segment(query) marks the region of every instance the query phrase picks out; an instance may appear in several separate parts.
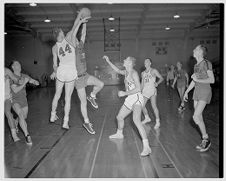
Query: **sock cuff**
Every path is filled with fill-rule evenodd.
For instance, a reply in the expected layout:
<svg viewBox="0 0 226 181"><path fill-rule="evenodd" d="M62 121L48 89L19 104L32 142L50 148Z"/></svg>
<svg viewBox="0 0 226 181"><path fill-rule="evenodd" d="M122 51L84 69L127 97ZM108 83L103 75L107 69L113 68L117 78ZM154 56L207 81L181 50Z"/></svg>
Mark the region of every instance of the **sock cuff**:
<svg viewBox="0 0 226 181"><path fill-rule="evenodd" d="M90 94L91 97L96 98L96 96L92 91Z"/></svg>

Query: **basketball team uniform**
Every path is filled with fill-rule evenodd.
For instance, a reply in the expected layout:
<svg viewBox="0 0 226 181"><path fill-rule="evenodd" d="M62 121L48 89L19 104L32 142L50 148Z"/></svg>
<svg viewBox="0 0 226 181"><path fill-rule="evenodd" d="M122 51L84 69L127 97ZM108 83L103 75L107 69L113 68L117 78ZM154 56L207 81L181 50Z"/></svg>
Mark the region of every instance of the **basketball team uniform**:
<svg viewBox="0 0 226 181"><path fill-rule="evenodd" d="M193 95L193 100L197 101L201 100L206 102L208 104L210 103L212 95L212 92L211 87L209 83L203 83L195 82L195 87ZM211 70L212 72L212 65L208 60L204 60L198 64L197 63L194 67L194 72L198 80L199 79L207 79L208 77L207 70Z"/></svg>
<svg viewBox="0 0 226 181"><path fill-rule="evenodd" d="M187 86L186 85L186 75L185 77L186 73L182 68L181 70L177 70L176 72L177 80L177 87L180 88Z"/></svg>
<svg viewBox="0 0 226 181"><path fill-rule="evenodd" d="M28 105L27 101L26 86L24 86L20 91L16 93L13 90L12 93L12 101L13 105L17 103L18 104L22 107L21 108L27 107ZM15 75L18 79L18 82L21 80L24 80L26 76L28 78L30 77L24 74L21 74L21 76ZM12 83L17 85L20 86L20 84L19 83Z"/></svg>
<svg viewBox="0 0 226 181"><path fill-rule="evenodd" d="M90 75L87 72L86 55L84 49L84 45L83 41L80 41L78 45L77 45L75 49L76 55L76 66L78 77L79 78L75 80L75 85L76 89L80 89L86 87L87 85L87 81Z"/></svg>
<svg viewBox="0 0 226 181"><path fill-rule="evenodd" d="M5 112L10 112L11 110L12 101L12 97L10 85L11 84L10 81L11 81L9 77L7 76L5 76L5 100L4 102Z"/></svg>
<svg viewBox="0 0 226 181"><path fill-rule="evenodd" d="M8 99L10 100L12 96L11 93L10 82L10 78L7 76L5 76L5 100L9 100Z"/></svg>
<svg viewBox="0 0 226 181"><path fill-rule="evenodd" d="M65 39L61 42L56 42L57 48L57 54L60 61L59 63L59 67L57 69L56 77L59 81L64 82L69 82L74 81L77 77L77 72L75 64L75 48Z"/></svg>
<svg viewBox="0 0 226 181"><path fill-rule="evenodd" d="M173 83L175 75L175 72L170 70L167 75L169 82L170 85Z"/></svg>
<svg viewBox="0 0 226 181"><path fill-rule="evenodd" d="M143 76L143 80L144 86L142 91L142 95L147 98L149 99L150 98L154 95L157 95L157 90L155 86L156 76L154 76L151 74L151 70L147 71L149 72L144 71L142 74Z"/></svg>
<svg viewBox="0 0 226 181"><path fill-rule="evenodd" d="M132 110L134 105L139 105L143 106L144 105L143 94L142 96L141 92L140 92L130 95L125 99L124 104L129 110ZM127 74L128 73L126 73L124 81L125 85L127 91L132 90L136 87L135 86L134 80L130 80Z"/></svg>

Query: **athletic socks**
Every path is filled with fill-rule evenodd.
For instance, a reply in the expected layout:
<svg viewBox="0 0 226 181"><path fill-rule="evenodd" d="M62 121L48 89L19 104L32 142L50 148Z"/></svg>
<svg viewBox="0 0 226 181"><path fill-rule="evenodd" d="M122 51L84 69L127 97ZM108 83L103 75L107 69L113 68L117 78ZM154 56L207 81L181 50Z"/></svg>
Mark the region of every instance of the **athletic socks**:
<svg viewBox="0 0 226 181"><path fill-rule="evenodd" d="M69 124L68 126L69 118L67 117L65 118L64 119L63 126L61 126L65 129L69 129Z"/></svg>
<svg viewBox="0 0 226 181"><path fill-rule="evenodd" d="M111 139L123 139L124 138L123 133L123 129L119 130L118 128L116 134L114 134L108 137Z"/></svg>
<svg viewBox="0 0 226 181"><path fill-rule="evenodd" d="M148 139L144 139L142 140L143 144L143 150L140 155L143 156L149 156L147 155L151 154L151 149L149 145Z"/></svg>
<svg viewBox="0 0 226 181"><path fill-rule="evenodd" d="M154 127L154 129L158 129L160 126L160 119L156 119L156 123Z"/></svg>
<svg viewBox="0 0 226 181"><path fill-rule="evenodd" d="M58 118L56 115L56 112L51 112L51 116L50 121L51 123L55 122Z"/></svg>
<svg viewBox="0 0 226 181"><path fill-rule="evenodd" d="M20 140L18 136L17 137L16 129L12 128L14 129L11 129L11 134L14 141L15 142L19 141Z"/></svg>
<svg viewBox="0 0 226 181"><path fill-rule="evenodd" d="M90 96L95 99L96 99L96 95L92 93L94 92L91 92L90 94Z"/></svg>

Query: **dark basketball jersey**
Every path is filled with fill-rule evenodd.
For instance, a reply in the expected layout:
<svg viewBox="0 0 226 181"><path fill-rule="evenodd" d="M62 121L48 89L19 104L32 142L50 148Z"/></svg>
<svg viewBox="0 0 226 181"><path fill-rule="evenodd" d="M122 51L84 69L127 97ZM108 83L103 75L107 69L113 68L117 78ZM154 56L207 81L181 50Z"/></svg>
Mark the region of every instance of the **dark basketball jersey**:
<svg viewBox="0 0 226 181"><path fill-rule="evenodd" d="M78 75L80 75L86 72L87 70L86 60L84 48L84 44L81 40L78 45L77 45L75 49L76 51L76 67Z"/></svg>
<svg viewBox="0 0 226 181"><path fill-rule="evenodd" d="M194 72L198 80L199 79L207 79L208 77L207 70L212 70L212 65L209 61L205 60L201 61L198 65L197 63L194 67Z"/></svg>

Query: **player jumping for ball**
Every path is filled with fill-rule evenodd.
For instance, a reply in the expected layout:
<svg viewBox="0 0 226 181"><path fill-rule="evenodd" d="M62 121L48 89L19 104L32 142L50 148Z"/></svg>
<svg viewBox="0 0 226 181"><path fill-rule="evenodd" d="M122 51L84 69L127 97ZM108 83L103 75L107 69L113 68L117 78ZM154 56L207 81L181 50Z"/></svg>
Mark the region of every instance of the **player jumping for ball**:
<svg viewBox="0 0 226 181"><path fill-rule="evenodd" d="M69 129L69 124L68 126L70 108L71 100L71 96L74 89L74 84L77 77L76 63L76 57L75 52L76 42L75 38L78 30L78 26L77 26L79 21L83 22L87 22L87 18L83 18L81 21L81 13L79 13L75 21L71 31L67 33L66 38L63 31L59 28L55 28L53 31L53 35L57 43L53 46L52 50L53 58L53 67L54 71L51 75L51 79L55 79L56 77L56 90L52 103L52 108L50 122L55 122L58 118L56 114L56 110L59 98L60 98L64 84L65 86L65 98L64 117L63 128L65 129ZM59 66L57 64L57 57L58 57L60 61Z"/></svg>

